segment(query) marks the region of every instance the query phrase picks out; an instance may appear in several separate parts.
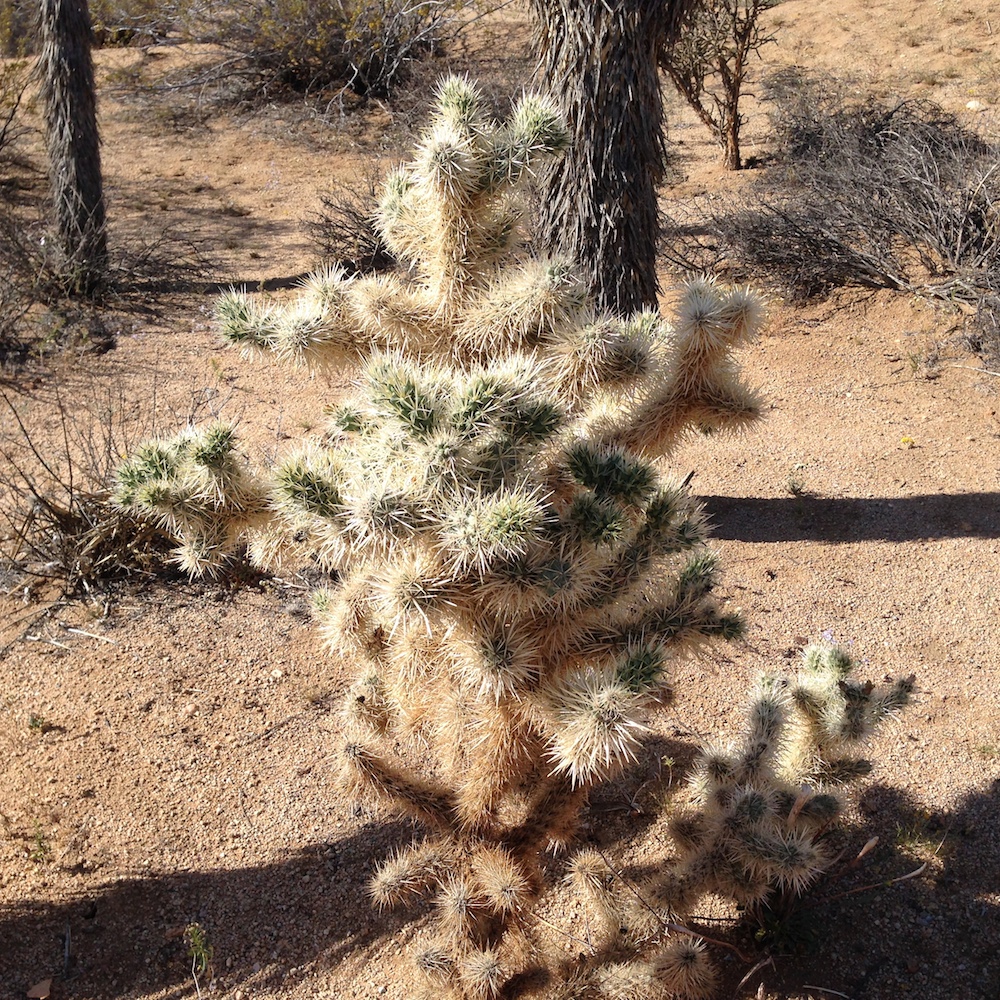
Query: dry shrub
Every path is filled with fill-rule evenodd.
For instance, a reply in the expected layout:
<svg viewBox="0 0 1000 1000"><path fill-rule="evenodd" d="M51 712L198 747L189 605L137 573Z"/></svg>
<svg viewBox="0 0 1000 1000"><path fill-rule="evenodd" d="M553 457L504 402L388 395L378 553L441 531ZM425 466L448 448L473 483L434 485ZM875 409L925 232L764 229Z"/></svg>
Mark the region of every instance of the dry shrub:
<svg viewBox="0 0 1000 1000"><path fill-rule="evenodd" d="M20 228L15 224L9 200L19 185L18 173L22 165L18 149L18 142L27 130L23 122L23 110L28 80L27 66L23 61L12 60L0 65L0 365L8 348L15 340L15 333L29 304L19 290L22 286L24 253L21 246L23 235ZM5 38L3 31L12 15L13 7L5 9L0 18L0 46Z"/></svg>
<svg viewBox="0 0 1000 1000"><path fill-rule="evenodd" d="M676 267L727 271L774 284L793 298L806 299L843 286L897 290L959 305L970 314L973 326L988 340L997 324L995 306L1000 286L1000 147L963 125L955 116L929 101L852 100L836 82L811 80L787 73L772 79L769 88L777 149L773 161L742 198L716 199L676 213L665 234L664 257Z"/></svg>
<svg viewBox="0 0 1000 1000"><path fill-rule="evenodd" d="M95 42L98 46L151 45L169 40L203 43L217 47L221 54L184 82L211 90L224 99L259 102L290 93L312 93L343 88L362 95L384 97L406 79L413 64L439 53L465 21L488 7L488 0L436 0L414 3L396 0L169 0L89 0ZM35 4L26 0L7 0L0 12L0 55L23 55L35 52Z"/></svg>
<svg viewBox="0 0 1000 1000"><path fill-rule="evenodd" d="M111 472L129 441L123 420L126 404L120 389L92 397L81 407L79 399L69 400L56 390L51 406L38 426L27 423L18 395L0 389L0 409L5 410L0 437L0 568L6 577L30 588L47 582L65 595L77 593L92 594L98 586L110 580L159 567L170 542L156 526L139 520L113 502L109 487Z"/></svg>
<svg viewBox="0 0 1000 1000"><path fill-rule="evenodd" d="M31 0L6 0L0 8L0 57L13 57L25 55L33 51L33 39L37 4Z"/></svg>
<svg viewBox="0 0 1000 1000"><path fill-rule="evenodd" d="M109 310L125 314L148 313L157 306L160 295L191 289L218 269L205 244L175 230L125 232L111 250L107 282L96 300L86 302L70 294L65 275L61 273L47 221L25 209L16 210L0 201L0 370L24 363L28 358L59 350L69 345L103 351L114 345L114 337L107 329L105 318Z"/></svg>
<svg viewBox="0 0 1000 1000"><path fill-rule="evenodd" d="M192 23L199 5L196 0L169 0L163 3L156 0L90 0L89 8L94 31L94 41L97 46L116 46L140 44L152 44L161 41L171 33L181 31L185 25ZM5 0L0 9L0 56L21 56L37 52L37 0Z"/></svg>
<svg viewBox="0 0 1000 1000"><path fill-rule="evenodd" d="M28 129L24 121L23 110L30 101L26 100L29 82L29 68L26 60L18 59L11 59L0 64L0 168L10 164L14 159L18 141L27 133Z"/></svg>
<svg viewBox="0 0 1000 1000"><path fill-rule="evenodd" d="M682 97L709 129L723 150L723 164L727 169L738 170L743 166L740 145L740 132L745 120L739 106L750 61L767 44L775 40L762 23L763 16L776 0L693 0L688 11L684 29L673 46L663 46L658 57L660 66L669 77Z"/></svg>
<svg viewBox="0 0 1000 1000"><path fill-rule="evenodd" d="M0 367L12 357L23 354L25 345L22 338L25 320L37 297L38 278L41 272L41 257L43 250L38 239L0 202Z"/></svg>
<svg viewBox="0 0 1000 1000"><path fill-rule="evenodd" d="M374 167L369 169L356 181L335 180L332 186L321 198L322 209L307 221L310 237L323 262L339 264L350 274L391 270L397 263L376 226L375 221L380 193L384 178L380 169Z"/></svg>
<svg viewBox="0 0 1000 1000"><path fill-rule="evenodd" d="M99 46L151 45L162 41L170 34L182 30L185 24L190 23L198 6L195 0L174 0L170 2L159 2L155 0L90 0L89 4L94 33L95 43Z"/></svg>
<svg viewBox="0 0 1000 1000"><path fill-rule="evenodd" d="M289 92L310 93L339 89L377 97L386 96L405 79L412 63L439 53L444 42L457 31L465 13L475 8L479 0L450 0L413 4L400 0L239 0L223 5L209 5L201 23L190 26L194 36L221 47L226 57L200 76L198 83L216 83L225 95L243 100L252 95L267 99Z"/></svg>

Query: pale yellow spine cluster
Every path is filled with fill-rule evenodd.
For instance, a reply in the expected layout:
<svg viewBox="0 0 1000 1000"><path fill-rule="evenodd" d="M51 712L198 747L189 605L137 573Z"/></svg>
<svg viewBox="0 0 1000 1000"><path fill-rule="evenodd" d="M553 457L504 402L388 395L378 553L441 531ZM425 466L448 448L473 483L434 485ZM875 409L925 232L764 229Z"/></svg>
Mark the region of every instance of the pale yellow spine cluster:
<svg viewBox="0 0 1000 1000"><path fill-rule="evenodd" d="M191 576L215 576L229 564L247 532L266 525L270 517L266 485L249 473L236 452L236 433L230 425L217 423L198 430L191 429L169 440L145 442L117 471L116 503L153 519L180 543L174 551L174 561Z"/></svg>

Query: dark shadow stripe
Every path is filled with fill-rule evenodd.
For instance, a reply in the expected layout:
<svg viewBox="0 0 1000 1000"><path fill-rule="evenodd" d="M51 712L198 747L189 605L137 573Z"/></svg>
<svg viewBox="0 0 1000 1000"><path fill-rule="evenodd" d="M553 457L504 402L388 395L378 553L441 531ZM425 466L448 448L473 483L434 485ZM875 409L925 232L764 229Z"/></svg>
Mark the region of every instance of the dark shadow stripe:
<svg viewBox="0 0 1000 1000"><path fill-rule="evenodd" d="M713 538L755 542L773 542L811 540L835 543L845 543L871 540L906 541L964 537L1000 538L1000 492L978 492L974 493L921 495L896 498L828 498L808 495L776 498L747 498L724 496L709 496L701 498L711 519Z"/></svg>

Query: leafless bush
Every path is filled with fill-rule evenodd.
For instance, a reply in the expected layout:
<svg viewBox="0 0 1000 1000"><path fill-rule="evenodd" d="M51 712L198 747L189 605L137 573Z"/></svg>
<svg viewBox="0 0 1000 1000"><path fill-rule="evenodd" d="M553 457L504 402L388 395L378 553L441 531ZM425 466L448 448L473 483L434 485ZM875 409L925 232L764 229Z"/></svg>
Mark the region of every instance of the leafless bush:
<svg viewBox="0 0 1000 1000"><path fill-rule="evenodd" d="M23 261L23 254L16 252L22 235L14 225L8 198L18 187L19 180L15 175L23 165L18 149L18 142L28 130L23 121L23 110L28 82L27 64L17 60L10 60L0 65L0 366L8 349L15 341L15 333L29 304L19 292L21 272L18 261Z"/></svg>
<svg viewBox="0 0 1000 1000"><path fill-rule="evenodd" d="M0 201L0 367L12 359L22 357L29 349L26 332L29 325L28 318L34 306L43 301L59 301L65 292L59 282L57 268L50 252L51 244L47 241L45 223L25 219L24 215L16 213L6 204Z"/></svg>
<svg viewBox="0 0 1000 1000"><path fill-rule="evenodd" d="M665 221L660 255L667 264L681 270L720 273L777 287L790 298L804 300L824 295L834 288L848 286L901 290L909 286L898 266L900 248L882 243L875 235L827 210L826 203L804 205L800 197L771 191L765 202L726 194L675 210Z"/></svg>
<svg viewBox="0 0 1000 1000"><path fill-rule="evenodd" d="M145 229L121 234L118 242L112 247L106 303L127 312L136 307L147 310L156 304L156 295L177 291L189 291L219 272L220 266L209 239L193 237L183 231L183 227L168 227L163 229Z"/></svg>
<svg viewBox="0 0 1000 1000"><path fill-rule="evenodd" d="M967 327L965 335L966 345L974 352L983 356L984 360L994 368L1000 365L1000 279L992 288L983 292L976 304L974 316Z"/></svg>
<svg viewBox="0 0 1000 1000"><path fill-rule="evenodd" d="M161 296L198 287L208 276L218 274L218 266L206 244L174 230L124 232L111 246L107 282L96 300L84 302L69 295L65 278L59 269L46 220L33 217L28 210L16 211L0 202L0 369L22 363L30 357L72 345L102 351L112 347L115 339L105 323L105 314L147 313L157 308Z"/></svg>
<svg viewBox="0 0 1000 1000"><path fill-rule="evenodd" d="M124 399L108 393L100 406L81 406L56 393L44 436L27 425L14 396L0 389L0 409L6 411L0 436L0 565L5 577L29 588L49 582L62 594L91 593L99 583L159 566L172 544L159 528L135 518L113 504L109 487L112 472L128 444L120 417L124 410Z"/></svg>
<svg viewBox="0 0 1000 1000"><path fill-rule="evenodd" d="M972 314L972 322L987 336L1000 290L1000 149L928 101L851 102L835 89L806 81L796 86L779 80L773 92L778 150L773 163L741 199L715 200L676 217L665 238L664 257L675 266L728 271L772 282L794 297L815 296L844 285L899 290L961 305Z"/></svg>
<svg viewBox="0 0 1000 1000"><path fill-rule="evenodd" d="M369 169L355 182L336 180L330 190L321 197L322 210L307 221L308 230L312 241L324 261L341 265L350 273L368 273L391 269L396 266L396 261L373 223L384 178L378 166Z"/></svg>
<svg viewBox="0 0 1000 1000"><path fill-rule="evenodd" d="M0 63L0 168L15 160L18 141L29 131L24 121L23 115L29 83L29 70L27 61L12 59Z"/></svg>
<svg viewBox="0 0 1000 1000"><path fill-rule="evenodd" d="M693 0L682 30L674 46L664 46L659 55L660 68L668 75L683 98L713 134L723 149L723 164L728 169L741 170L740 133L745 120L739 108L750 60L764 45L775 40L762 25L762 16L778 0Z"/></svg>

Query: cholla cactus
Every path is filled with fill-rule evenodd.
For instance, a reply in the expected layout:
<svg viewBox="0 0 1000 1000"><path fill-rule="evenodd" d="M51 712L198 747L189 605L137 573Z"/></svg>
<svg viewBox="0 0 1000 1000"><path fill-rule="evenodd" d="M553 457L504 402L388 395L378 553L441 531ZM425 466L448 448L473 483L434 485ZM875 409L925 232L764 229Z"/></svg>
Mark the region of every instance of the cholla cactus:
<svg viewBox="0 0 1000 1000"><path fill-rule="evenodd" d="M637 756L649 702L668 697L670 659L711 639L739 634L739 618L720 612L711 595L718 573L701 514L682 487L664 480L655 462L688 431L738 428L757 417L755 397L740 383L731 350L755 333L761 314L756 296L698 280L687 288L673 327L652 312L626 319L593 314L569 262L516 260L520 184L539 159L559 152L567 137L557 112L543 100L526 96L505 125L488 122L474 86L453 78L440 89L435 117L412 162L388 180L378 223L394 255L410 264L410 274L349 279L335 268L313 276L292 305L276 305L231 292L219 305L220 326L230 342L313 366L360 364L360 397L332 412L323 438L284 461L272 476L267 525L257 524L258 504L235 498L209 502L205 520L174 518L177 531L219 539L218 557L245 540L261 563L305 554L338 574L338 587L316 594L315 612L329 647L359 671L347 703L346 781L361 795L416 818L429 836L381 866L370 889L380 907L430 897L437 912L438 939L417 961L435 996L495 998L529 953L530 911L543 885L539 857L549 844L569 841L590 789ZM125 467L122 501L173 513L188 494L175 443L160 447L166 469L154 480ZM696 955L663 953L661 966L701 967ZM224 509L236 515L223 541L214 529ZM400 743L412 738L427 751L401 756Z"/></svg>
<svg viewBox="0 0 1000 1000"><path fill-rule="evenodd" d="M235 452L234 429L220 422L199 430L189 430L170 440L146 442L117 472L116 501L123 506L150 515L171 535L181 540L173 556L181 568L192 576L215 575L228 561L247 529L268 521L267 491L246 469Z"/></svg>
<svg viewBox="0 0 1000 1000"><path fill-rule="evenodd" d="M600 963L590 974L577 975L558 996L558 1000L706 1000L715 994L718 978L703 941L686 935L676 935L660 943L650 959Z"/></svg>
<svg viewBox="0 0 1000 1000"><path fill-rule="evenodd" d="M493 997L516 970L529 926L525 922L541 886L538 858L550 843L569 841L589 790L633 759L641 743L643 706L667 695L670 658L710 637L736 635L739 621L718 612L710 596L716 575L715 558L703 548L704 523L683 490L662 481L653 465L632 452L586 438L531 356L460 372L382 355L367 364L365 403L335 415L335 445L297 455L278 470L275 503L291 530L344 572L339 589L317 595L316 613L332 650L362 668L346 710L354 736L347 750L346 777L358 793L414 816L432 836L384 865L371 887L379 905L398 905L425 894L435 900L441 935L420 963L440 996L445 983L465 997ZM426 774L395 758L395 741L409 733L423 736L435 759Z"/></svg>
<svg viewBox="0 0 1000 1000"><path fill-rule="evenodd" d="M855 754L881 721L906 705L914 688L913 676L877 688L851 677L855 665L845 650L825 643L807 647L798 677L763 676L753 691L741 740L729 748L703 751L691 777L693 810L673 817L669 825L678 854L676 864L652 878L633 893L616 880L602 857L591 851L580 852L571 865L572 878L588 898L605 931L609 948L653 950L652 959L622 964L621 976L655 979L658 989L642 996L710 997L713 977L707 954L699 943L675 935L665 947L689 949L688 962L679 966L679 980L663 975L663 928L684 918L707 892L721 896L752 912L798 896L826 870L832 862L821 837L842 811L839 786L870 771L870 764ZM579 995L614 998L633 995L602 987L608 972L602 968Z"/></svg>

